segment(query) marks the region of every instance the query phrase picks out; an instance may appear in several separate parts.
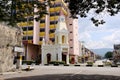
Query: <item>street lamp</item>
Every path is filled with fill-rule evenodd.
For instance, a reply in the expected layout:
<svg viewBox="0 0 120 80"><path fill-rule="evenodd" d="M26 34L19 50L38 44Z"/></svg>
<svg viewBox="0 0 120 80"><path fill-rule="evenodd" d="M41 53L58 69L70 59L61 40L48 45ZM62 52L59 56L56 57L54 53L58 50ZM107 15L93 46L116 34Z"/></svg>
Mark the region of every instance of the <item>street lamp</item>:
<svg viewBox="0 0 120 80"><path fill-rule="evenodd" d="M84 53L85 48L84 47L84 43L86 42L82 41L81 42L81 46L82 54L83 64L85 62Z"/></svg>

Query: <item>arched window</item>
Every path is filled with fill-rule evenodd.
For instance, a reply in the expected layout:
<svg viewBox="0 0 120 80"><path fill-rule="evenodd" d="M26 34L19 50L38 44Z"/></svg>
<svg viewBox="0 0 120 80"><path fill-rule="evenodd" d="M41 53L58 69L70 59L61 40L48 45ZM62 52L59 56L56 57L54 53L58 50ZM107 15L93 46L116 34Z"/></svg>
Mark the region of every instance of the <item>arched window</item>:
<svg viewBox="0 0 120 80"><path fill-rule="evenodd" d="M64 45L65 41L65 36L63 34L62 38L62 42Z"/></svg>

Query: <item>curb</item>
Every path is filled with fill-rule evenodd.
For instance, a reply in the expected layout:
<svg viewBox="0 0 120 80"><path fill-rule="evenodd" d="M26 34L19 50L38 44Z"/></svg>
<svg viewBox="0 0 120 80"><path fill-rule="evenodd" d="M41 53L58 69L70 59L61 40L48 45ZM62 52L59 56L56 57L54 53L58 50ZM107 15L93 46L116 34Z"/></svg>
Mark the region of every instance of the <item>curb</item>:
<svg viewBox="0 0 120 80"><path fill-rule="evenodd" d="M12 74L21 73L19 72L2 72L4 73L0 73L0 75L3 75Z"/></svg>

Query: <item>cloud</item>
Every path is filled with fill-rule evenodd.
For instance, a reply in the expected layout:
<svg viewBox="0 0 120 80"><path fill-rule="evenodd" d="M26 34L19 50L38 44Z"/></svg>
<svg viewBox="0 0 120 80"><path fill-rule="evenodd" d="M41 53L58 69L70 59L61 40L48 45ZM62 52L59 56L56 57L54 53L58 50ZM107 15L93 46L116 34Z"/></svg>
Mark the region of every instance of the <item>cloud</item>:
<svg viewBox="0 0 120 80"><path fill-rule="evenodd" d="M120 44L120 30L116 30L111 34L113 35L106 36L102 38L104 39L102 40L107 41L113 44Z"/></svg>
<svg viewBox="0 0 120 80"><path fill-rule="evenodd" d="M87 32L82 32L84 33L80 33L79 38L79 39L85 41L83 40L91 39L91 35Z"/></svg>
<svg viewBox="0 0 120 80"><path fill-rule="evenodd" d="M94 41L90 40L88 41L84 44L87 48L91 49L95 49L104 48L108 47L108 44L106 42L102 41Z"/></svg>
<svg viewBox="0 0 120 80"><path fill-rule="evenodd" d="M100 27L95 27L92 23L88 18L86 19L82 18L84 19L79 18L79 39L80 41L84 41L85 42L85 46L90 49L101 48L113 48L113 45L116 44L120 44L120 34L119 36L120 32L120 14L117 15L113 17L107 16L104 17L104 20L107 22L103 25L98 26Z"/></svg>

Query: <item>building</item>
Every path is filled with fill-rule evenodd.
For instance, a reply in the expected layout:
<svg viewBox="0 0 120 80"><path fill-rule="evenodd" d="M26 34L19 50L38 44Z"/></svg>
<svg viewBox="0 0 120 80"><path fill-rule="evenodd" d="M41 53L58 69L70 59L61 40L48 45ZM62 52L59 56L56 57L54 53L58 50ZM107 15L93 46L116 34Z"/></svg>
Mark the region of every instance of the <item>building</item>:
<svg viewBox="0 0 120 80"><path fill-rule="evenodd" d="M58 20L57 26L55 32L55 44L49 43L51 44L46 43L43 37L42 52L42 64L47 64L51 61L58 61L62 62L62 61L66 63L67 64L69 64L69 51L68 36L68 32L69 34L67 27L64 15L61 15Z"/></svg>
<svg viewBox="0 0 120 80"><path fill-rule="evenodd" d="M45 43L49 44L50 43L55 44L55 34L56 26L58 22L58 19L60 15L60 13L63 13L65 17L66 25L67 23L67 28L69 33L68 34L69 51L69 55L72 62L73 63L77 62L77 56L79 55L79 51L78 34L78 19L76 19L70 18L70 15L69 10L67 4L63 1L65 0L56 0L52 2L52 5L46 7L47 10L49 14L44 16L41 20L39 24L39 22L35 22L35 20L33 23L30 16L29 20L31 20L31 21L27 22L29 21L19 23L19 27L20 25L23 29L24 33L23 42L25 49L25 57L26 55L25 59L28 60L36 60L38 59L41 63L41 51L42 39L45 38Z"/></svg>
<svg viewBox="0 0 120 80"><path fill-rule="evenodd" d="M114 47L113 54L113 58L115 61L119 61L120 63L120 44L115 44Z"/></svg>
<svg viewBox="0 0 120 80"><path fill-rule="evenodd" d="M96 59L96 54L92 51L84 46L82 41L81 43L80 41L80 46L79 44L80 48L80 54L79 59L78 57L79 62L86 63L84 62L90 61L94 62Z"/></svg>

